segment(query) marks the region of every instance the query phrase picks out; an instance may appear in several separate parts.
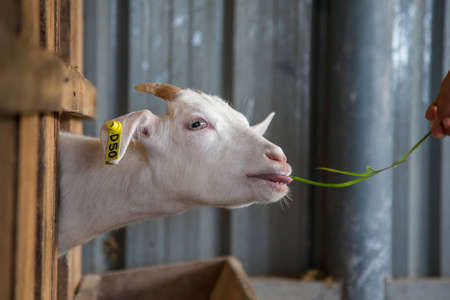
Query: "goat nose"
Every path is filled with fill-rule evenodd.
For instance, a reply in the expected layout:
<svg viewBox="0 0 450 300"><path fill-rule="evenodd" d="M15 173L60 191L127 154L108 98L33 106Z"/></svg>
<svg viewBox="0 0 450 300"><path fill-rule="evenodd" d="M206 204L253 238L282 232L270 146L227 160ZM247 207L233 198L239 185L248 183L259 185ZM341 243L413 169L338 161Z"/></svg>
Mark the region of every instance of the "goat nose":
<svg viewBox="0 0 450 300"><path fill-rule="evenodd" d="M269 152L265 155L271 160L272 160L280 162L285 163L287 160L286 156L283 153Z"/></svg>

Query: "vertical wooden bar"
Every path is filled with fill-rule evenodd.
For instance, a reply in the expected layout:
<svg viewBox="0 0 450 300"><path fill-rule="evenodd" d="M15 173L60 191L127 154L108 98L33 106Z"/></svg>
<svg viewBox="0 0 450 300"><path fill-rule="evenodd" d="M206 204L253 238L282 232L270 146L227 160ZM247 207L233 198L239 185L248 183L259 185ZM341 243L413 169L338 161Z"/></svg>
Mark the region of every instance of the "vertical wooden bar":
<svg viewBox="0 0 450 300"><path fill-rule="evenodd" d="M83 73L83 0L71 0L70 17L71 22L70 27L71 36L70 43L70 64L76 68L80 73Z"/></svg>
<svg viewBox="0 0 450 300"><path fill-rule="evenodd" d="M71 23L70 16L70 11L71 7L70 4L71 0L57 0L58 19L57 26L57 52L60 58L66 63L70 63L70 56L71 58L70 48L71 40L70 42L71 34L70 27Z"/></svg>
<svg viewBox="0 0 450 300"><path fill-rule="evenodd" d="M40 134L39 147L38 192L37 231L38 238L36 248L37 257L36 258L36 285L35 295L36 299L56 299L56 285L57 255L57 224L56 220L57 216L58 174L57 158L58 156L57 145L58 147L59 129L58 118L55 113L48 113L41 116L39 126Z"/></svg>
<svg viewBox="0 0 450 300"><path fill-rule="evenodd" d="M56 52L57 21L58 20L56 12L57 13L55 0L41 0L43 7L41 7L41 12L43 9L43 16L45 24L41 24L41 26L45 26L45 36L41 36L41 44L44 39L46 49L52 52Z"/></svg>
<svg viewBox="0 0 450 300"><path fill-rule="evenodd" d="M70 11L70 30L71 34L70 55L70 64L76 68L81 74L83 70L83 0L72 0L70 3L71 6ZM70 256L70 262L71 281L69 285L71 290L71 295L74 295L78 285L81 280L82 272L81 268L82 264L82 248L79 246L71 251ZM81 119L72 117L70 120L70 127L69 131L76 134L83 134L83 125Z"/></svg>
<svg viewBox="0 0 450 300"><path fill-rule="evenodd" d="M58 53L63 60L75 68L82 73L83 51L83 14L83 0L58 0L59 15L60 14L58 23L59 27L58 36ZM68 300L73 299L77 287L81 279L81 247L72 250L64 257L59 260L58 265L58 299L63 299ZM61 118L61 130L82 135L82 123L81 119L75 119L63 114Z"/></svg>
<svg viewBox="0 0 450 300"><path fill-rule="evenodd" d="M58 166L59 122L58 113L47 113L40 116L39 125L39 148L37 204L37 221L36 262L36 269L35 278L36 282L35 295L35 299L57 299L57 245L58 179ZM41 28L40 46L51 52L56 52L56 29L57 16L55 6L55 0L40 0L40 7Z"/></svg>
<svg viewBox="0 0 450 300"><path fill-rule="evenodd" d="M14 281L14 268L15 254L14 249L15 223L17 175L17 117L2 117L0 120L0 138L2 141L2 145L0 148L0 189L2 196L0 199L0 235L1 239L0 248L0 256L3 260L0 264L0 299L13 299Z"/></svg>
<svg viewBox="0 0 450 300"><path fill-rule="evenodd" d="M20 28L20 33L19 37L22 42L28 46L38 47L40 42L40 27L39 1L31 0L21 0L20 9L21 9Z"/></svg>
<svg viewBox="0 0 450 300"><path fill-rule="evenodd" d="M63 300L69 300L73 299L77 287L81 279L81 246L72 250L58 261L58 299ZM61 130L77 134L82 134L82 120L68 115L62 115L60 124Z"/></svg>
<svg viewBox="0 0 450 300"><path fill-rule="evenodd" d="M19 153L18 176L17 218L16 229L16 251L14 269L15 267L15 276L14 299L19 300L23 300L34 299L35 275L36 260L35 259L37 201L37 187L38 143L39 115L20 116L19 127Z"/></svg>
<svg viewBox="0 0 450 300"><path fill-rule="evenodd" d="M19 117L18 144L17 192L16 205L16 219L14 237L15 250L14 261L14 289L12 297L18 300L23 300L34 299L35 287L36 257L35 248L36 248L37 210L37 176L38 156L39 134L39 117L36 113L32 115L23 116ZM39 2L32 0L21 0L19 6L20 10L18 23L19 25L18 38L25 45L31 47L38 47L40 42L40 17Z"/></svg>

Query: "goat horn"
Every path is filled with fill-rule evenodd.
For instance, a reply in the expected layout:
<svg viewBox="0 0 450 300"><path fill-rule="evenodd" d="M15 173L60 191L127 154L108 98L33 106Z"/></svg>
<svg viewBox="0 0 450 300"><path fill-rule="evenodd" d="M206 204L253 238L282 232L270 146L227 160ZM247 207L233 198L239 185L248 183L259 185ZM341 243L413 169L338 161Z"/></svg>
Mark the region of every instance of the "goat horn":
<svg viewBox="0 0 450 300"><path fill-rule="evenodd" d="M147 93L152 94L163 99L167 101L172 101L175 99L176 95L181 89L175 86L169 84L149 83L145 83L139 85L135 87L136 90Z"/></svg>

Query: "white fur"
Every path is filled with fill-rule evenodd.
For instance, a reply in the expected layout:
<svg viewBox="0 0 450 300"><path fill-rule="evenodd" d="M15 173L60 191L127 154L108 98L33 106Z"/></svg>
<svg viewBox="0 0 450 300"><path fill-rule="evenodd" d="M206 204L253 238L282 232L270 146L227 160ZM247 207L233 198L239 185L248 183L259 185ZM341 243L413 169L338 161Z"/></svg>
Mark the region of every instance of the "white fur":
<svg viewBox="0 0 450 300"><path fill-rule="evenodd" d="M100 139L61 133L60 142L60 196L58 245L60 254L67 252L70 248L83 244L97 235L129 224L163 216L178 214L203 205L209 205L229 208L246 206L256 202L273 203L287 194L288 190L285 184L276 186L265 181L247 175L272 174L290 175L291 170L281 149L262 137L274 114L252 128L245 117L219 98L190 90L182 90L175 101L168 102L169 114L157 116L148 111L135 112L118 118L123 124L123 132L121 157L115 166L104 165L104 161L107 133L106 124L102 128ZM201 130L189 130L186 124L195 117L200 117L208 123L208 127Z"/></svg>

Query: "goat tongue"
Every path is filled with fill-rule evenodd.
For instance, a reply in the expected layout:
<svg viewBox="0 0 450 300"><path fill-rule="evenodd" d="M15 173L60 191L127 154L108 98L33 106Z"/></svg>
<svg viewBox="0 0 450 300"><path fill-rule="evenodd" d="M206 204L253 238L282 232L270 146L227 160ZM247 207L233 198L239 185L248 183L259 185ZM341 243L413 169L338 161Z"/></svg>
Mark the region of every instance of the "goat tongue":
<svg viewBox="0 0 450 300"><path fill-rule="evenodd" d="M292 182L294 180L291 178L286 176L274 174L261 174L254 177L259 178L268 181L278 183L288 184Z"/></svg>

